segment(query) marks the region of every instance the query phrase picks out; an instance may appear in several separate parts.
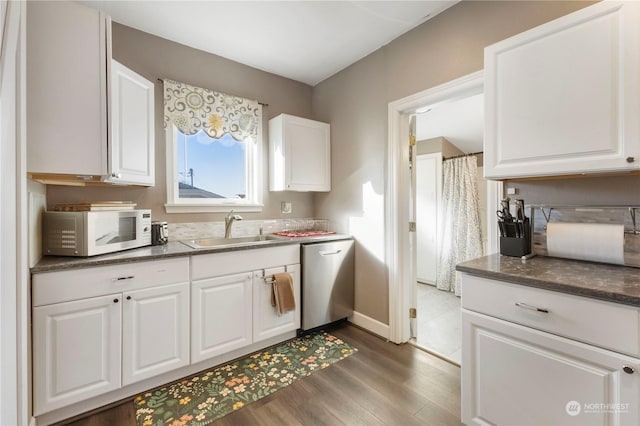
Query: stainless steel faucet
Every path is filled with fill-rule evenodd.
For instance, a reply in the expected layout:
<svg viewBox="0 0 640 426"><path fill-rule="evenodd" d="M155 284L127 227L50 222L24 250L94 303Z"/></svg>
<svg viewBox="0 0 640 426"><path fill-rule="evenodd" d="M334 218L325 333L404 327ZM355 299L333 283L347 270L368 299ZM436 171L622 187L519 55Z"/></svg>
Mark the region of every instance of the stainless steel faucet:
<svg viewBox="0 0 640 426"><path fill-rule="evenodd" d="M227 215L225 218L225 238L227 239L231 237L232 224L235 221L244 219L239 215L233 213L234 210L231 210Z"/></svg>

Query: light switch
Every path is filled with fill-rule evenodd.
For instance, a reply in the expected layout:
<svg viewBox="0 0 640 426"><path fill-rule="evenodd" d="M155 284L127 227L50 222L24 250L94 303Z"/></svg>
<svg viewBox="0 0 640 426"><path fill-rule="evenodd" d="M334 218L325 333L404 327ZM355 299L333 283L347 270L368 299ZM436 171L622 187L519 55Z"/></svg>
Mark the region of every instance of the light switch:
<svg viewBox="0 0 640 426"><path fill-rule="evenodd" d="M285 214L289 214L292 213L292 203L283 201L282 203L281 201L281 213Z"/></svg>

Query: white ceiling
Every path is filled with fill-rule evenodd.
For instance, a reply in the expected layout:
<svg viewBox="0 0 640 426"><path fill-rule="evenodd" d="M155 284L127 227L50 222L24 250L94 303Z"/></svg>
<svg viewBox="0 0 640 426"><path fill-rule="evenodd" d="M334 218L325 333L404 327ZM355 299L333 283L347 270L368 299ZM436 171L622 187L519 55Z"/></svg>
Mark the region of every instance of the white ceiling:
<svg viewBox="0 0 640 426"><path fill-rule="evenodd" d="M464 153L483 152L484 110L484 94L479 94L458 100L440 104L427 112L417 114L416 121L416 140L423 140L438 137L444 137Z"/></svg>
<svg viewBox="0 0 640 426"><path fill-rule="evenodd" d="M164 38L219 55L250 66L308 84L313 86L369 54L458 2L453 0L439 1L430 0L392 1L271 1L267 0L255 1L174 1L85 0L79 2L107 13L117 22Z"/></svg>

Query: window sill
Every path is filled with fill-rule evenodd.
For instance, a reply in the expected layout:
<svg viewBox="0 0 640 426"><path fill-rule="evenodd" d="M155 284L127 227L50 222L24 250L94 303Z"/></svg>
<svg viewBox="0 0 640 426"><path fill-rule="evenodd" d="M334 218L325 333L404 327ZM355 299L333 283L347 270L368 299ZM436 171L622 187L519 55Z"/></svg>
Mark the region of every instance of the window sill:
<svg viewBox="0 0 640 426"><path fill-rule="evenodd" d="M233 209L234 212L262 212L263 208L263 204L236 204L216 205L194 204L165 204L166 213L209 213L228 212Z"/></svg>

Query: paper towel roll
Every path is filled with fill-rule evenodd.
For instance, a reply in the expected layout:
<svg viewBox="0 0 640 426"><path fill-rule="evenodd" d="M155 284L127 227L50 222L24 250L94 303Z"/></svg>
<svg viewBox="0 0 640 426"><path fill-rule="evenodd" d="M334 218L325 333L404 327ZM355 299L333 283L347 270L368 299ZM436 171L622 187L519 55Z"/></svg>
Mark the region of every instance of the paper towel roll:
<svg viewBox="0 0 640 426"><path fill-rule="evenodd" d="M624 264L624 225L610 224L576 223L566 223L548 222L547 227L547 248L549 256L616 264Z"/></svg>

